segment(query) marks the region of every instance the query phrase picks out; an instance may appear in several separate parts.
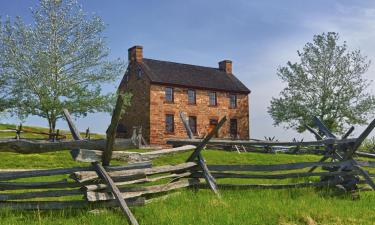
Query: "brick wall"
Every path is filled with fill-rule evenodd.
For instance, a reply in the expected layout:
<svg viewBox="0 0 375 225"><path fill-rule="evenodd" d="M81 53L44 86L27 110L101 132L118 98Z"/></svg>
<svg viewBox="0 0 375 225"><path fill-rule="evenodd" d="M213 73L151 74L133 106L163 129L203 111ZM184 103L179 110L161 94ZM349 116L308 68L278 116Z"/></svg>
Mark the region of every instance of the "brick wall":
<svg viewBox="0 0 375 225"><path fill-rule="evenodd" d="M249 110L248 95L244 94L237 94L237 108L233 109L229 109L229 94L225 92L217 92L217 106L209 106L208 90L196 90L196 105L189 105L188 102L187 88L174 87L174 103L169 103L165 102L165 88L166 86L151 84L150 89L150 143L153 144L164 145L167 138L187 138L186 132L179 116L180 111L187 113L187 116L196 116L197 120L197 133L202 136L208 132L210 119L220 120L223 116L227 115L227 121L219 132L219 138L230 138L230 119L237 119L237 130L241 139L249 139ZM165 114L174 114L174 134L169 134L165 132Z"/></svg>
<svg viewBox="0 0 375 225"><path fill-rule="evenodd" d="M149 140L150 132L150 83L146 75L143 71L138 75L138 71L140 68L137 63L133 62L128 67L129 70L128 74L129 78L126 82L126 75L120 85L119 89L132 93L131 105L126 111L123 117L120 122L118 130L118 137L129 138L133 135L132 134L134 126L142 126L142 133L146 140ZM120 132L123 127L126 132Z"/></svg>

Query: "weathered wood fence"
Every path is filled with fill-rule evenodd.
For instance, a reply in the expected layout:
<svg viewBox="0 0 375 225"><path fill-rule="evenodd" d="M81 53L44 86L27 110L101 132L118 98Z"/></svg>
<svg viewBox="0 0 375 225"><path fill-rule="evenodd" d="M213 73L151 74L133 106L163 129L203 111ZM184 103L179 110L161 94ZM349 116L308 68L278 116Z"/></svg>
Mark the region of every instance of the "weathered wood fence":
<svg viewBox="0 0 375 225"><path fill-rule="evenodd" d="M15 134L14 138L18 140L19 139L21 139L21 135L26 134L24 133L33 134L48 136L49 139L53 141L54 141L67 138L66 135L62 134L58 128L55 132L50 133L48 132L35 130L33 129L23 127L22 123L14 129L13 128L4 130L0 130L1 133L15 133Z"/></svg>
<svg viewBox="0 0 375 225"><path fill-rule="evenodd" d="M281 185L276 185L275 187L317 186L330 184L340 185L347 190L353 190L357 189L360 182L359 174L370 187L375 190L375 184L372 179L370 173L361 167L374 167L374 162L368 161L359 161L354 159L358 149L362 143L375 127L375 118L357 138L347 138L355 127L351 127L340 139L333 134L316 116L312 119L323 136L307 125L307 129L315 135L317 141L295 142L252 141L244 140L211 140L210 145L241 146L252 147L257 146L261 146L266 149L273 146L299 148L304 147L323 148L321 152L323 156L319 162L308 162L285 165L256 165L234 165L228 166L224 165L208 167L209 170L228 171L258 171L265 171L274 172L282 170L302 169L307 167L311 167L308 172L302 172L290 174L275 174L269 175L249 174L227 173L213 173L212 176L218 178L251 178L274 179L314 176L320 176L320 182L316 183L305 183ZM197 145L197 149L203 141L193 138L188 121L183 113L179 113L187 133L188 139L171 139L166 142L176 147L183 144ZM239 186L252 187L272 187L275 185L268 185L250 184L246 185L242 184ZM322 167L322 169L330 172L318 173L312 173L318 167ZM372 157L372 154L361 154L362 157ZM236 186L236 184L229 184L225 186ZM324 162L328 160L332 162Z"/></svg>
<svg viewBox="0 0 375 225"><path fill-rule="evenodd" d="M129 153L112 151L116 148L115 134L117 124L121 114L117 110L121 109L122 104L119 98L109 129L107 131L107 139L100 140L101 145L95 144L96 148L91 148L92 140L83 140L78 132L67 111L65 112L74 140L63 146L58 146L55 142L43 147L27 144L20 147L20 142L11 143L1 149L5 149L12 145L11 150L20 153L28 153L26 145L30 145L32 149L43 149L42 152L70 148L74 159L82 161L91 162L91 166L86 167L0 172L0 207L4 207L16 209L45 209L115 207L121 208L130 224L139 224L128 206L143 205L158 198L160 194L187 187L202 188L209 188L220 198L220 188L288 188L311 187L326 187L339 185L346 190L356 190L361 183L366 183L374 189L373 175L369 174L364 168L375 167L375 162L355 160L354 155L360 144L367 136L375 126L375 119L358 138L349 139L345 137L338 139L318 120L319 128L326 133L326 137L316 141L304 142L271 142L229 141L229 144L236 144L248 146L258 145L277 146L319 146L325 149L323 158L317 162L302 162L283 164L257 165L215 165L207 164L201 152L207 144L223 143L223 140L212 140L213 135L227 122L225 117L221 119L216 127L203 139L194 139L190 130L188 122L182 112L181 118L185 126L189 139L181 140L170 140L169 144L183 145L177 148L167 149L144 153ZM166 165L153 167L151 162L141 162L166 154L174 154L188 151L192 151L186 162L176 165ZM268 179L279 180L291 178L305 178L316 177L309 182L303 181L296 183L283 182L268 184L261 184L251 179ZM139 162L121 166L110 166L110 160L117 157L125 157L128 161ZM56 180L49 179L45 182L47 176L57 176ZM237 179L247 179L248 183L236 182ZM25 181L20 178L32 178ZM313 172L317 168L321 168L317 172Z"/></svg>
<svg viewBox="0 0 375 225"><path fill-rule="evenodd" d="M375 153L365 152L358 151L358 148L365 139L352 138L348 138L350 134L354 131L353 125L340 139L337 137L330 131L325 126L316 116L312 119L317 125L319 129L324 135L321 135L307 124L305 128L315 136L316 141L306 141L293 139L291 142L279 141L273 141L274 138L266 138L265 141L253 139L247 140L225 139L212 139L208 145L210 148L237 151L238 153L245 152L272 153L280 152L288 154L312 154L325 155L327 152L327 145L336 145L342 148L347 149L346 145L351 145L356 142L357 146L354 155L370 158L375 158ZM166 142L173 146L179 146L188 144L191 145L197 145L200 143L200 139L183 138L185 139L170 139ZM374 127L374 120L367 129L370 133ZM366 138L368 135L363 136L366 132L362 136Z"/></svg>
<svg viewBox="0 0 375 225"><path fill-rule="evenodd" d="M92 204L84 200L65 200L61 197L81 195L83 198L85 191L81 188L85 185L96 184L95 180L82 183L77 182L69 178L70 174L87 171L94 171L94 167L78 167L74 168L66 168L56 169L36 170L5 172L0 172L0 208L25 209L51 209L74 208L79 208L91 206L94 207L102 207L115 206L114 202L107 202L104 204ZM105 167L109 171L130 170L146 168L151 168L151 162L144 162L146 163L141 163L122 166L117 166ZM144 199L140 198L129 200L129 204L134 205L140 205L145 203ZM37 198L46 198L49 200L37 201L24 201L27 199L34 199ZM33 178L33 181L17 181L21 178ZM65 177L62 179L51 180L50 176L55 176L60 175L57 177ZM42 181L47 179L52 181ZM23 200L21 201L14 201L16 200Z"/></svg>

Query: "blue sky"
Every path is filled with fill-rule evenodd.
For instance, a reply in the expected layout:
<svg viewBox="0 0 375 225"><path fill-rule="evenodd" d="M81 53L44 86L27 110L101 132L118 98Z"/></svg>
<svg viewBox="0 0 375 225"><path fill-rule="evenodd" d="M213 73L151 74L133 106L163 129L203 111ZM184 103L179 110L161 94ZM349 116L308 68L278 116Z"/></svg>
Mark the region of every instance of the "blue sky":
<svg viewBox="0 0 375 225"><path fill-rule="evenodd" d="M277 1L266 0L262 1L236 0L231 1L197 0L174 1L170 0L161 1L87 0L79 0L85 11L99 15L107 25L105 33L108 45L111 50L111 58L126 58L128 48L136 44L144 46L144 57L215 67L221 59L232 59L234 72L252 91L250 98L250 133L252 138L263 138L263 136L275 136L279 139L288 140L294 137L312 139L310 134L298 134L292 130L285 130L281 127L273 127L271 118L266 111L272 96L277 96L284 86L279 80L276 74L277 67L285 65L288 60L297 61L296 51L312 40L313 35L331 31L339 32L342 40L346 40L350 48L359 49L373 61L375 57L375 1L342 1L326 0L304 1L291 0ZM14 17L18 15L28 21L32 21L29 8L37 5L39 1L33 0L26 1L22 0L0 0L0 15ZM104 132L109 123L110 116L99 112L78 120L78 127L83 130L89 126L91 130L98 132ZM47 125L44 120L31 116L25 123L32 125ZM372 65L366 75L368 79L374 80L375 65ZM7 122L18 123L18 118L2 118L0 122ZM118 83L111 86L106 86L104 91L114 91ZM59 121L58 128L66 128L65 121ZM364 127L357 127L357 134ZM371 92L375 93L373 84Z"/></svg>

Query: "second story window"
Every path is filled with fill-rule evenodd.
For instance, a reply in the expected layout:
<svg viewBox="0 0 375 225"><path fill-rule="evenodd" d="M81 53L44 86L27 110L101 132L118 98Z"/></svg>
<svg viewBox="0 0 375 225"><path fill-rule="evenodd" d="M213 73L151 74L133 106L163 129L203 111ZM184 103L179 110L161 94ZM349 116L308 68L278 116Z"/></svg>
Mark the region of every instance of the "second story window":
<svg viewBox="0 0 375 225"><path fill-rule="evenodd" d="M137 79L141 79L142 75L142 71L140 67L138 68L136 74L137 72Z"/></svg>
<svg viewBox="0 0 375 225"><path fill-rule="evenodd" d="M166 87L165 90L165 101L168 102L173 102L174 100L174 95L173 97L174 93L173 88L169 87Z"/></svg>
<svg viewBox="0 0 375 225"><path fill-rule="evenodd" d="M174 131L174 115L172 114L166 114L165 121L165 132L168 133L173 133Z"/></svg>
<svg viewBox="0 0 375 225"><path fill-rule="evenodd" d="M230 108L236 108L237 106L237 96L234 94L230 94L229 97L230 104Z"/></svg>
<svg viewBox="0 0 375 225"><path fill-rule="evenodd" d="M209 92L209 105L212 106L216 106L217 104L217 99L216 92Z"/></svg>
<svg viewBox="0 0 375 225"><path fill-rule="evenodd" d="M189 89L188 92L188 104L196 104L196 91L191 89Z"/></svg>

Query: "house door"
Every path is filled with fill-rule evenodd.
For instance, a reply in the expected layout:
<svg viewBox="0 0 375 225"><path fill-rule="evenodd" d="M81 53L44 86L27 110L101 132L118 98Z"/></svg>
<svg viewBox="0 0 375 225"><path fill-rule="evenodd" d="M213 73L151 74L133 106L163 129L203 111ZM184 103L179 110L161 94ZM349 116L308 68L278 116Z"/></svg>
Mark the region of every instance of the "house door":
<svg viewBox="0 0 375 225"><path fill-rule="evenodd" d="M235 139L239 138L238 136L237 123L237 119L230 119L230 134L233 139Z"/></svg>
<svg viewBox="0 0 375 225"><path fill-rule="evenodd" d="M214 119L210 119L209 124L209 133L217 126L218 122L218 120ZM214 138L217 138L218 137L218 133L217 132L214 134Z"/></svg>

